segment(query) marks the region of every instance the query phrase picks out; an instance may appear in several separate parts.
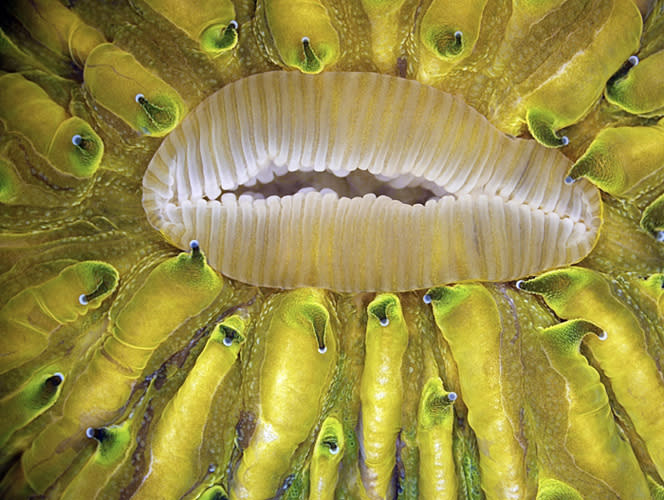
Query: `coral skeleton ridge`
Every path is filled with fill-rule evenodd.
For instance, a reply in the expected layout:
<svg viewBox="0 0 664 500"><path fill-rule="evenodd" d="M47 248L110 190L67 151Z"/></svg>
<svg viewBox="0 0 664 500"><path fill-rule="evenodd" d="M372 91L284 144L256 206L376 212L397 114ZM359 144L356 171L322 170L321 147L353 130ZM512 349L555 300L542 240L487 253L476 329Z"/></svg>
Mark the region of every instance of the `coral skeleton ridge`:
<svg viewBox="0 0 664 500"><path fill-rule="evenodd" d="M635 500L664 498L664 77L664 0L203 0L195 3L176 0L8 0L0 6L0 497L4 499L292 499Z"/></svg>

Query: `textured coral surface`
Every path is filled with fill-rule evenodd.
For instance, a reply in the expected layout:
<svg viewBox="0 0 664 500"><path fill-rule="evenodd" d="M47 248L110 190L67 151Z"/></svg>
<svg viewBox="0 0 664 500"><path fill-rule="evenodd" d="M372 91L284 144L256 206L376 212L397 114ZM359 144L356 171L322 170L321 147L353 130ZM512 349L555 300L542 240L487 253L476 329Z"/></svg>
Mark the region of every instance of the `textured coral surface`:
<svg viewBox="0 0 664 500"><path fill-rule="evenodd" d="M148 0L16 0L0 6L0 410L0 497L5 498L307 498L620 499L664 498L664 152L663 91L664 3L626 0L390 0L250 0L190 2ZM504 133L556 147L574 163L566 182L592 182L601 190L603 223L594 250L579 263L514 282L451 284L399 293L340 293L333 290L261 288L227 279L209 266L197 242L183 254L148 223L142 203L142 176L163 138L202 100L229 83L256 73L275 71L373 71L418 81L461 97ZM499 252L519 252L518 244Z"/></svg>

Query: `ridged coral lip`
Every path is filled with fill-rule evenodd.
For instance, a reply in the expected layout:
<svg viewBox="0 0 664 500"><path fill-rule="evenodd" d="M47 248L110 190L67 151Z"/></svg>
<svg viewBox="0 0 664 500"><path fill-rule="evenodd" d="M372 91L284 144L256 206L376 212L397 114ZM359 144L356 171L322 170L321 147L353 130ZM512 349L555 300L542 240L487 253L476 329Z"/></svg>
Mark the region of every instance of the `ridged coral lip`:
<svg viewBox="0 0 664 500"><path fill-rule="evenodd" d="M194 237L200 240L213 267L230 277L256 285L287 288L313 286L345 291L417 289L448 282L470 280L506 281L577 262L590 252L598 233L601 207L597 190L588 183L565 184L564 180L570 163L561 153L538 146L535 142L509 138L493 127L485 118L457 98L413 81L369 73L327 73L315 76L279 72L257 75L232 83L204 102L164 141L153 158L144 177L143 203L150 221L181 249ZM352 177L361 173L390 196L352 191ZM417 193L410 201L395 199L410 189ZM317 179L317 174L332 183L333 189Z"/></svg>

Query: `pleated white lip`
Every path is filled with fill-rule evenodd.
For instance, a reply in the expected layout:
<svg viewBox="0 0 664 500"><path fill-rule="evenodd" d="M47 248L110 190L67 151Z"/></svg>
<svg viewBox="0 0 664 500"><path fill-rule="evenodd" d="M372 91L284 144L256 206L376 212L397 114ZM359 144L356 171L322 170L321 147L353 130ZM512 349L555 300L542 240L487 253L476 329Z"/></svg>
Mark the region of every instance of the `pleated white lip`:
<svg viewBox="0 0 664 500"><path fill-rule="evenodd" d="M143 204L150 222L175 245L186 250L191 239L198 239L214 268L229 277L254 285L285 288L312 286L348 292L389 290L402 291L467 280L509 281L579 261L589 253L597 239L601 222L601 204L598 190L583 180L567 186L563 181L571 163L560 152L541 147L533 141L508 138L461 100L415 81L371 73L327 73L306 76L294 71L257 74L228 85L202 103L165 139L149 165L143 181ZM338 197L334 192L303 192L281 197L236 196L228 191L292 170L330 171L341 177L354 170L366 170L394 185L423 184L441 196L424 204L409 205L385 196Z"/></svg>

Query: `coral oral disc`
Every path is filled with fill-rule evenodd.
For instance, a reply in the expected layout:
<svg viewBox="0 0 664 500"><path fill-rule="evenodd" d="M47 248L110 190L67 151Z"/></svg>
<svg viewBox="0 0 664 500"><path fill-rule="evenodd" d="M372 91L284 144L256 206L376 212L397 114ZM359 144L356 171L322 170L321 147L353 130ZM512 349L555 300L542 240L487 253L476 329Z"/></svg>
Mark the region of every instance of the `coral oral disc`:
<svg viewBox="0 0 664 500"><path fill-rule="evenodd" d="M193 236L199 238L212 266L227 276L256 285L289 288L312 285L341 291L408 290L462 280L506 281L577 262L592 250L601 222L601 205L597 189L583 180L570 185L563 182L571 163L561 154L525 140L508 138L461 100L414 81L370 73L329 73L305 76L297 72L276 72L252 76L227 85L200 105L166 138L150 163L143 181L143 205L150 221L176 246L185 249Z"/></svg>

